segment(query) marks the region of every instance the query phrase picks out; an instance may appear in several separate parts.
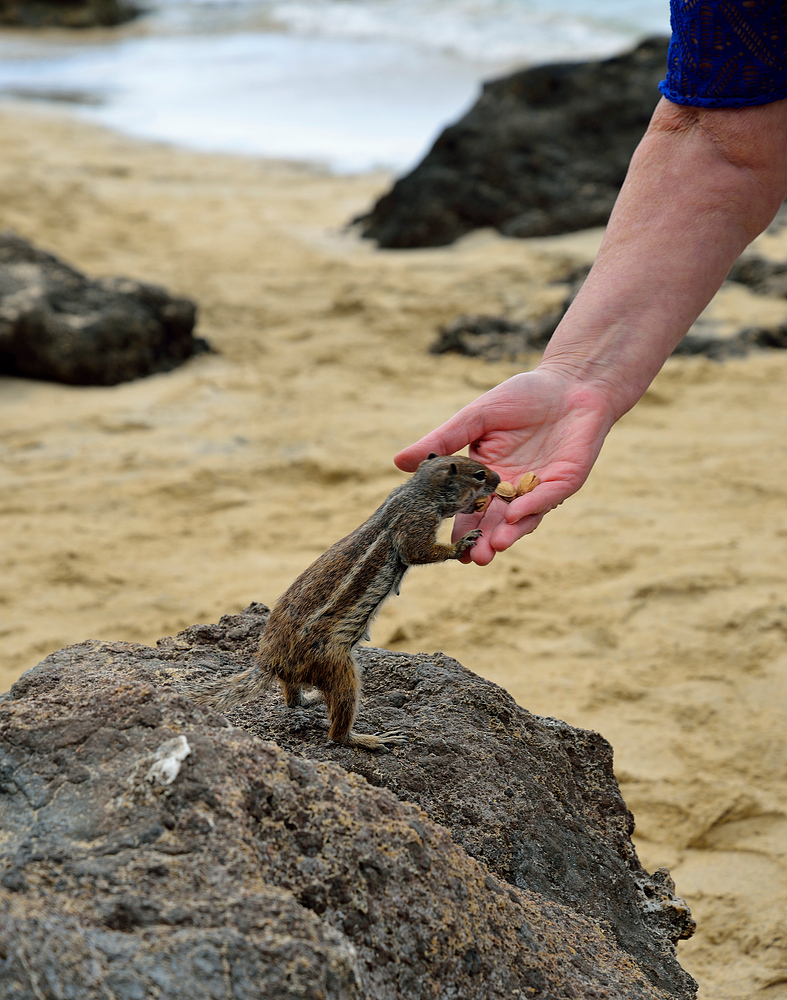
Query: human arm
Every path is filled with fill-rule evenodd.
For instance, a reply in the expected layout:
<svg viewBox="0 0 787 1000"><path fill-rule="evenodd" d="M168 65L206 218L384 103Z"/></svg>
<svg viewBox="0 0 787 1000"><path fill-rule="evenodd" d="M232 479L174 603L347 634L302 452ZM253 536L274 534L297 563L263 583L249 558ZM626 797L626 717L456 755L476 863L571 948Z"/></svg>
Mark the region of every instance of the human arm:
<svg viewBox="0 0 787 1000"><path fill-rule="evenodd" d="M411 470L431 452L452 453L470 445L469 456L489 465L510 482L526 471L538 473L540 486L507 506L493 501L480 523L483 532L470 557L483 565L539 524L542 517L582 486L612 425L637 402L682 337L718 289L738 255L770 222L787 193L787 100L734 110L682 107L662 99L632 160L593 268L534 371L517 375L470 403L448 421L394 458L400 469ZM456 536L480 522L476 516L457 519Z"/></svg>

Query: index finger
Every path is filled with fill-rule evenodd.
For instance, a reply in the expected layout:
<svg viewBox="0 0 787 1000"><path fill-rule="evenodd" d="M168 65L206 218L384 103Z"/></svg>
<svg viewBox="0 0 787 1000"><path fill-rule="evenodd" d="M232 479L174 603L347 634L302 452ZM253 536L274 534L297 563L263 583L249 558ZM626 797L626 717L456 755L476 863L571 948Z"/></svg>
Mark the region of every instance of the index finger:
<svg viewBox="0 0 787 1000"><path fill-rule="evenodd" d="M394 464L404 471L414 471L420 463L431 453L446 455L454 454L482 436L484 432L484 423L483 410L470 404L449 420L413 444L402 450L394 456Z"/></svg>

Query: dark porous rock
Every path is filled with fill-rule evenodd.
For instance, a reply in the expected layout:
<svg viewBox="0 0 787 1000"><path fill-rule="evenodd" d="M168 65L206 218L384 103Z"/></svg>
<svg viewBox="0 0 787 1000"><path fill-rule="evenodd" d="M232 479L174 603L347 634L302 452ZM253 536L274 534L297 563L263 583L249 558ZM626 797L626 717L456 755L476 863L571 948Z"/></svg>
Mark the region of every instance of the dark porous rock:
<svg viewBox="0 0 787 1000"><path fill-rule="evenodd" d="M516 322L500 316L488 315L462 315L439 330L438 336L429 349L432 354L457 353L472 357L480 357L489 362L521 360L529 354L543 350L564 314L561 309L529 322ZM702 356L718 361L745 356L754 349L787 349L787 326L779 325L768 327L744 327L732 335L722 336L715 333L715 324L708 324L709 329L699 320L677 345L672 354L678 356Z"/></svg>
<svg viewBox="0 0 787 1000"><path fill-rule="evenodd" d="M692 998L696 985L676 962L674 941L691 934L692 918L664 869L650 876L640 867L630 840L632 822L613 777L611 748L600 736L529 714L502 691L441 654L414 656L364 650L365 693L357 727L364 731L399 726L411 736L407 747L380 756L327 743L323 708L287 710L277 692L224 718L191 702L188 687L247 667L267 618L265 606L253 604L247 611L160 641L156 649L129 643L86 642L57 651L24 675L0 701L0 1000L211 997L330 998L337 1000L568 998Z"/></svg>
<svg viewBox="0 0 787 1000"><path fill-rule="evenodd" d="M205 341L193 335L197 307L189 299L172 297L163 288L119 277L108 277L91 280L50 253L41 250L9 231L0 233L0 374L31 377L79 385L112 385L176 367L195 354L210 349Z"/></svg>
<svg viewBox="0 0 787 1000"><path fill-rule="evenodd" d="M649 39L628 53L603 61L537 66L485 84L479 100L461 120L445 129L423 161L379 199L368 214L359 218L363 235L388 248L408 248L448 244L477 227L493 227L509 236L530 237L567 232L606 223L629 163L659 98L657 86L666 72L667 39Z"/></svg>
<svg viewBox="0 0 787 1000"><path fill-rule="evenodd" d="M787 349L787 326L779 324L768 327L743 327L730 335L721 337L714 334L713 325L699 320L678 345L674 353L681 355L693 355L702 354L717 360L744 356L754 349ZM756 294L781 299L787 299L787 261L769 261L752 254L745 254L736 261L727 277L727 282L742 284Z"/></svg>
<svg viewBox="0 0 787 1000"><path fill-rule="evenodd" d="M747 254L738 259L727 276L727 280L746 285L755 293L783 298L787 298L787 262L766 260L756 256Z"/></svg>
<svg viewBox="0 0 787 1000"><path fill-rule="evenodd" d="M453 352L490 361L516 361L533 352L543 350L577 294L589 272L588 266L570 269L556 284L566 284L566 295L560 307L532 320L525 322L494 315L462 315L439 329L437 337L429 349L430 353L439 354ZM700 318L673 350L673 354L679 356L703 356L719 361L744 356L756 349L787 349L787 325L779 324L767 327L749 326L721 335L717 332L718 324ZM747 285L754 293L787 300L787 262L766 261L753 255L738 259L726 281Z"/></svg>
<svg viewBox="0 0 787 1000"><path fill-rule="evenodd" d="M125 0L0 0L0 25L30 28L51 27L73 28L112 27L128 21L138 16L142 12L140 7Z"/></svg>
<svg viewBox="0 0 787 1000"><path fill-rule="evenodd" d="M488 361L514 361L522 355L530 352L543 350L564 314L562 309L546 314L533 322L517 322L501 316L487 315L463 315L439 329L439 335L429 349L431 354L457 353L472 357L481 357Z"/></svg>
<svg viewBox="0 0 787 1000"><path fill-rule="evenodd" d="M569 270L556 284L566 284L566 296L558 308L527 322L512 320L506 317L486 315L462 315L450 323L440 328L438 336L429 349L432 354L457 353L472 357L481 357L488 361L508 360L513 361L531 352L543 350L587 277L589 266L582 266Z"/></svg>

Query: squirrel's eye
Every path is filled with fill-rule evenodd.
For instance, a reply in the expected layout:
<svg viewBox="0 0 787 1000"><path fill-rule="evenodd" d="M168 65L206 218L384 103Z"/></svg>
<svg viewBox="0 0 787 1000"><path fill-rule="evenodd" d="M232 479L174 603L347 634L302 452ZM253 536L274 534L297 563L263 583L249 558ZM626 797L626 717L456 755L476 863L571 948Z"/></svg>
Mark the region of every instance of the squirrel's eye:
<svg viewBox="0 0 787 1000"><path fill-rule="evenodd" d="M486 473L484 470L480 470L473 474L473 478L481 482L486 481Z"/></svg>

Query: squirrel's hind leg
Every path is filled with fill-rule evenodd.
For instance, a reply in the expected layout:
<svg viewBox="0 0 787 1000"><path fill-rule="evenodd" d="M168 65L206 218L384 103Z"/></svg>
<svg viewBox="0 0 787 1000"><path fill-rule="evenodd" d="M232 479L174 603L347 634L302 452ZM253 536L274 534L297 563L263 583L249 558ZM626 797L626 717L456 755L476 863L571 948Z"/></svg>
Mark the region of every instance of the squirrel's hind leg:
<svg viewBox="0 0 787 1000"><path fill-rule="evenodd" d="M317 690L313 690L306 694L303 689L303 685L282 682L282 687L286 705L291 708L298 707L310 707L323 700L323 696L321 692Z"/></svg>
<svg viewBox="0 0 787 1000"><path fill-rule="evenodd" d="M323 690L331 724L328 735L331 740L349 746L372 750L387 750L389 746L406 742L406 736L399 730L377 735L357 733L352 728L358 704L360 685L358 675L351 657L348 657L340 663L333 661L331 665L331 685Z"/></svg>

